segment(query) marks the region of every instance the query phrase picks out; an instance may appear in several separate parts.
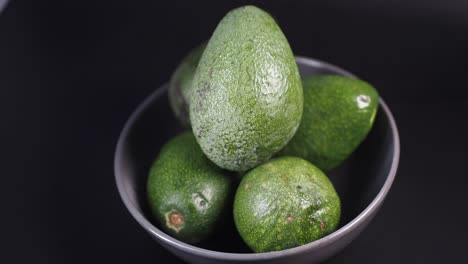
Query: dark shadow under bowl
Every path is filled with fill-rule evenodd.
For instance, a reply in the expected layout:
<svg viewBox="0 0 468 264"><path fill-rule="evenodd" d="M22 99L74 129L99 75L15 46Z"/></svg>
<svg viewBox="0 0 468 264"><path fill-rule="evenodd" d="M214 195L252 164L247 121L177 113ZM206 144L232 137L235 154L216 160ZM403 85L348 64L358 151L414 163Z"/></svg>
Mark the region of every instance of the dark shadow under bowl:
<svg viewBox="0 0 468 264"><path fill-rule="evenodd" d="M338 252L357 236L373 217L380 207L393 182L397 170L399 158L399 140L397 128L391 113L381 98L374 126L366 139L352 156L341 166L328 174L342 200L342 217L339 229L324 238L296 248L266 253L251 253L236 232L233 221L224 225L222 232L218 232L213 238L203 244L195 246L181 242L164 233L148 212L146 197L146 180L151 163L157 156L161 147L171 138L183 131L171 111L167 96L167 85L163 85L151 95L139 106L126 123L118 141L114 164L117 187L126 207L135 219L163 246L179 257L191 263L312 263L320 261ZM295 57L302 76L329 74L338 74L353 77L353 75L335 66L317 60L301 57Z"/></svg>

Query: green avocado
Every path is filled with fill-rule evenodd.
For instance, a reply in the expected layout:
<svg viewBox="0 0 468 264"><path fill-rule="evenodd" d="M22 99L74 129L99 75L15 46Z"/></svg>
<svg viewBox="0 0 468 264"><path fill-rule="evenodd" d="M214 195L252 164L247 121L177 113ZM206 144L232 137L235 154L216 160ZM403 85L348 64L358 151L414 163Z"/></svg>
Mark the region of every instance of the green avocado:
<svg viewBox="0 0 468 264"><path fill-rule="evenodd" d="M302 121L296 134L279 155L301 157L311 162L323 170L328 171L338 166L347 159L366 137L373 125L378 107L379 96L375 89L369 84L364 81L337 75L321 75L323 76L307 77L303 79L304 97L304 111Z"/></svg>
<svg viewBox="0 0 468 264"><path fill-rule="evenodd" d="M205 239L214 231L216 226L223 218L225 209L231 202L229 198L231 183L230 175L225 171L219 168L205 157L191 132L186 132L170 140L162 149L158 157L151 167L147 184L147 194L151 211L156 219L167 233L180 240L190 243L196 243Z"/></svg>
<svg viewBox="0 0 468 264"><path fill-rule="evenodd" d="M176 117L179 121L183 127L190 127L189 111L190 95L192 82L194 74L200 59L206 46L206 42L197 47L192 50L182 61L178 66L172 75L170 80L168 94L171 107Z"/></svg>
<svg viewBox="0 0 468 264"><path fill-rule="evenodd" d="M249 247L256 252L265 252L282 250L306 244L323 237L335 230L339 222L341 211L340 200L332 184L322 171L307 161L296 157L281 157L272 160L248 172L241 182L236 193L234 203L234 219L238 232Z"/></svg>
<svg viewBox="0 0 468 264"><path fill-rule="evenodd" d="M245 6L230 11L221 21L212 35L202 56L194 76L190 109L191 125L197 141L208 158L221 167L233 171L246 171L270 159L273 154L282 149L293 136L300 123L303 105L302 85L296 63L288 41L275 21L269 14L254 6Z"/></svg>

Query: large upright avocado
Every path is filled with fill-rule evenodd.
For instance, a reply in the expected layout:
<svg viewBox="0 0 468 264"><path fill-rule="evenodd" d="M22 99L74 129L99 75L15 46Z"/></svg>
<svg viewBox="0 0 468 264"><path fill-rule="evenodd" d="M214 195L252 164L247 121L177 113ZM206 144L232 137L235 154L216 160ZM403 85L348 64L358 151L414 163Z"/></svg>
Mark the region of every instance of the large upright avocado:
<svg viewBox="0 0 468 264"><path fill-rule="evenodd" d="M221 221L225 211L230 203L229 195L231 186L231 178L228 172L221 169L207 159L199 147L191 132L185 132L166 143L150 169L147 185L147 194L151 211L164 230L176 238L189 243L199 242L207 238Z"/></svg>
<svg viewBox="0 0 468 264"><path fill-rule="evenodd" d="M193 131L201 148L208 158L222 168L235 171L246 171L268 160L273 154L282 149L295 133L301 120L303 104L302 84L293 54L287 40L279 27L271 16L259 8L252 6L244 6L231 11L220 22L209 41L200 61L193 80L192 94L190 108L190 117Z"/></svg>
<svg viewBox="0 0 468 264"><path fill-rule="evenodd" d="M281 151L280 155L303 157L326 172L340 165L359 145L366 137L373 125L377 110L379 97L377 92L371 85L364 81L337 75L321 75L323 76L307 77L303 79L304 95L304 112L302 121L296 134L286 147Z"/></svg>

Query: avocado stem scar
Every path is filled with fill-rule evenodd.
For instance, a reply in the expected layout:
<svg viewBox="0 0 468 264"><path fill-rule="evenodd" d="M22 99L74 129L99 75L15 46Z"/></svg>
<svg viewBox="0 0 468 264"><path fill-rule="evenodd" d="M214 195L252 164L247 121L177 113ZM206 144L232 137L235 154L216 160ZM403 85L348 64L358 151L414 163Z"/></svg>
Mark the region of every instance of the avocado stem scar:
<svg viewBox="0 0 468 264"><path fill-rule="evenodd" d="M291 222L293 219L294 218L290 215L289 214L286 218L287 223L288 222Z"/></svg>
<svg viewBox="0 0 468 264"><path fill-rule="evenodd" d="M248 190L249 188L249 183L246 183L244 186L244 190Z"/></svg>
<svg viewBox="0 0 468 264"><path fill-rule="evenodd" d="M177 225L181 225L185 222L184 221L182 217L182 215L178 214L172 214L170 218L172 224Z"/></svg>
<svg viewBox="0 0 468 264"><path fill-rule="evenodd" d="M323 233L324 229L324 222L321 221L320 224L320 229Z"/></svg>
<svg viewBox="0 0 468 264"><path fill-rule="evenodd" d="M176 230L174 231L179 232L183 227L185 223L184 220L183 216L181 213L174 209L173 209L165 214L166 222L166 226L171 229Z"/></svg>

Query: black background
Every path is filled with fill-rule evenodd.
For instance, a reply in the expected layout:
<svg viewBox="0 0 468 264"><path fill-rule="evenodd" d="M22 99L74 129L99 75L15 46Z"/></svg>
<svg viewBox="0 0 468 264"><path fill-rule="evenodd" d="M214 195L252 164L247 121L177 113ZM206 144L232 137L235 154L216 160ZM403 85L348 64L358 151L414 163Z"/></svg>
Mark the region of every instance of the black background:
<svg viewBox="0 0 468 264"><path fill-rule="evenodd" d="M167 80L180 59L193 47L209 37L220 19L231 9L248 2L242 1L215 1L208 3L201 1L118 1L12 1L0 16L0 126L1 188L0 263L180 263L148 236L125 209L116 190L113 173L113 153L120 130L134 108L149 94ZM467 174L465 169L468 129L467 75L468 71L468 1L386 1L361 0L352 1L249 1L270 12L279 22L295 53L331 62L351 71L374 85L393 111L400 130L402 152L399 171L393 187L383 207L374 220L358 239L326 263L467 263Z"/></svg>

